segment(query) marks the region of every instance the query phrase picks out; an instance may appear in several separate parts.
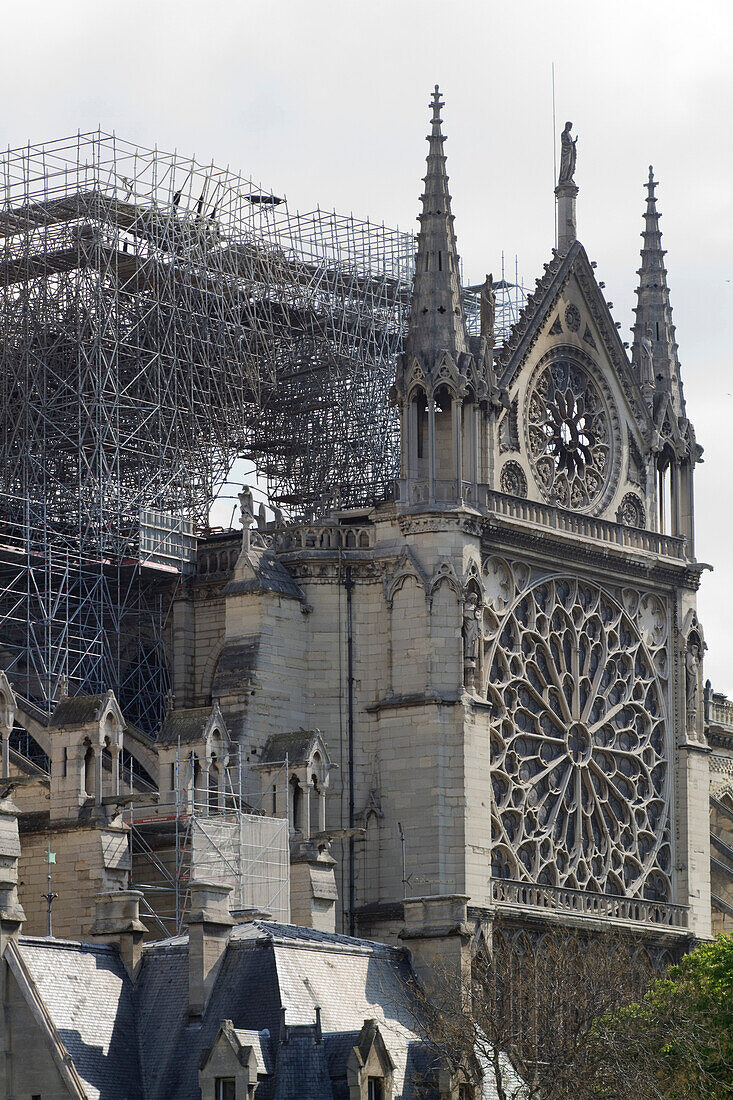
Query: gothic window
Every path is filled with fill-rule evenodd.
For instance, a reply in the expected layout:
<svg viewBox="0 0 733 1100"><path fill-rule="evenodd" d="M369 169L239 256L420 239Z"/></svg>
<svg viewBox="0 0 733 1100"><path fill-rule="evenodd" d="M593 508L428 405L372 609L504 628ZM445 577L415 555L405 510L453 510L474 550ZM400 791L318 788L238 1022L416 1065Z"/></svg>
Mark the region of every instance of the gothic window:
<svg viewBox="0 0 733 1100"><path fill-rule="evenodd" d="M567 508L598 511L603 503L610 485L614 453L614 427L608 403L599 385L579 361L561 355L552 359L539 372L529 392L525 417L527 445L532 471L540 491L547 501Z"/></svg>
<svg viewBox="0 0 733 1100"><path fill-rule="evenodd" d="M236 1100L236 1083L235 1078L221 1078L216 1078L215 1087L215 1094L216 1100Z"/></svg>
<svg viewBox="0 0 733 1100"><path fill-rule="evenodd" d="M663 693L659 677L664 671L665 614L655 597L634 598L636 619L597 585L557 576L531 585L494 622L488 657L487 697L492 704L491 759L492 793L492 866L494 876L662 901L670 898L669 776ZM493 600L493 608L501 610L503 601Z"/></svg>

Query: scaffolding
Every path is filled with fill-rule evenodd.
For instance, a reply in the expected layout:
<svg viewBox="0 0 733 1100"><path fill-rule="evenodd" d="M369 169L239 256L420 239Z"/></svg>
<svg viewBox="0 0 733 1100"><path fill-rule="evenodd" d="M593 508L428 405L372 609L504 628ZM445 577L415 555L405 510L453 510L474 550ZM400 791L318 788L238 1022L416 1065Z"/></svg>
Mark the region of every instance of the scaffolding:
<svg viewBox="0 0 733 1100"><path fill-rule="evenodd" d="M192 565L196 531L206 527L211 501L236 457L252 458L278 504L304 506L379 497L397 467L395 416L386 401L409 287L412 242L409 235L323 211L291 215L282 199L233 173L174 154L137 147L100 132L7 152L1 163L4 200L0 225L0 659L22 692L49 711L62 683L71 694L114 688L129 719L151 733L159 721L169 682L161 638L177 578Z"/></svg>
<svg viewBox="0 0 733 1100"><path fill-rule="evenodd" d="M162 717L169 681L162 639L178 580L194 566L196 533L206 529L212 501L236 458L253 460L276 506L301 517L332 506L367 505L385 498L399 467L398 421L388 398L408 308L415 247L413 235L326 211L291 213L285 200L239 175L180 155L142 148L100 131L9 151L0 160L4 196L0 227L0 659L21 692L49 712L62 687L70 694L115 689L127 718L152 734ZM499 290L497 339L517 303L510 290ZM470 316L476 295L467 291Z"/></svg>
<svg viewBox="0 0 733 1100"><path fill-rule="evenodd" d="M142 892L142 909L148 918L152 937L179 935L185 928L190 907L190 885L192 881L218 882L231 886L230 905L231 909L265 912L284 924L290 921L290 830L286 799L282 800L286 809L285 817L266 813L273 801L273 790L289 791L288 761L284 760L263 791L258 776L254 787L246 765L240 764L241 750L233 745L220 788L210 790L191 786L192 769L179 743L175 767L175 788L166 799L148 802L131 802L123 817L130 828L131 887Z"/></svg>

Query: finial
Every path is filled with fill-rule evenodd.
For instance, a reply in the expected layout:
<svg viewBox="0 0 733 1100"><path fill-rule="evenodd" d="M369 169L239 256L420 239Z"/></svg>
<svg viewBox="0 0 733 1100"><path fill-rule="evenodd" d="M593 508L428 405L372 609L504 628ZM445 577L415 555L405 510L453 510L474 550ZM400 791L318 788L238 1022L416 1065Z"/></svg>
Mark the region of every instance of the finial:
<svg viewBox="0 0 733 1100"><path fill-rule="evenodd" d="M440 114L441 110L444 105L444 101L441 100L439 87L436 83L430 104L433 111L433 116L431 120L433 124L440 124L442 120Z"/></svg>

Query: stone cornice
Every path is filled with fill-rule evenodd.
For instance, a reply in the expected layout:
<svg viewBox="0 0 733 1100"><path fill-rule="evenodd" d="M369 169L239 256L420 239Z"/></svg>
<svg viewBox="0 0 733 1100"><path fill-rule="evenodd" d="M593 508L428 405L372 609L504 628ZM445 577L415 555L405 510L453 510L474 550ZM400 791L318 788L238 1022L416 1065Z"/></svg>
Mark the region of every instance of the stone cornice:
<svg viewBox="0 0 733 1100"><path fill-rule="evenodd" d="M441 695L437 693L415 693L417 694L387 696L370 705L366 706L365 710L369 713L378 713L384 710L393 710L418 707L435 706L453 706L464 705L467 697L460 695Z"/></svg>
<svg viewBox="0 0 733 1100"><path fill-rule="evenodd" d="M727 749L733 753L733 735L718 729L712 728L706 729L706 736L709 744L713 747Z"/></svg>
<svg viewBox="0 0 733 1100"><path fill-rule="evenodd" d="M385 565L384 560L375 556L373 552L362 552L354 556L345 552L341 555L332 551L302 551L297 556L289 555L282 559L293 579L299 583L333 584L345 580L345 567L349 566L352 571L352 579L358 583L368 583L381 582Z"/></svg>
<svg viewBox="0 0 733 1100"><path fill-rule="evenodd" d="M496 521L493 516L485 520L482 535L482 553L495 552L498 545L525 550L537 555L541 563L547 565L549 555L564 564L570 561L604 573L612 570L623 580L633 578L648 583L655 582L664 587L684 587L696 592L700 582L700 569L693 563L668 564L657 558L630 553L628 549L607 544L598 546L567 538L543 528L523 528Z"/></svg>
<svg viewBox="0 0 733 1100"><path fill-rule="evenodd" d="M412 512L401 515L398 520L400 530L403 535L409 535L458 531L476 537L481 535L483 520L479 513L473 512L436 512Z"/></svg>

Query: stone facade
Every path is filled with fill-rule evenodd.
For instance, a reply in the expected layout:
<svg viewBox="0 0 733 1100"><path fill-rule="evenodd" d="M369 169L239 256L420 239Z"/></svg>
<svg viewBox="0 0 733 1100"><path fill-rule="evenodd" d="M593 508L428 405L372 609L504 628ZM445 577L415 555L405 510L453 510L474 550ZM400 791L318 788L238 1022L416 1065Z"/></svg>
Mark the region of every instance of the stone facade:
<svg viewBox="0 0 733 1100"><path fill-rule="evenodd" d="M234 751L241 762L245 798L269 798L266 813L288 817L291 830L291 908L295 918L320 929L332 927L336 897L340 929L392 940L402 924L403 899L417 894L466 898L472 919L488 923L496 912L524 920L607 921L677 944L711 935L710 779L729 767L705 737L711 726L703 698L704 634L695 608L702 567L695 559L693 473L702 453L686 414L652 172L649 176L633 348L627 351L576 229L575 145L568 148L557 189L562 231L534 291L503 349L495 349L493 281L488 275L481 296L481 333L470 337L463 312L438 91L434 96L409 329L391 395L401 418L401 470L391 498L375 506L312 515L309 521L255 523L251 492L241 493L243 532L216 533L199 543L196 573L178 588L168 638L173 690L170 726L190 731L187 778L179 771L181 735L161 736L157 746L128 730L124 745L164 792L197 792L196 766L210 777ZM75 813L90 795L80 770L89 750L78 729L66 749L73 782L59 785L52 767L51 794ZM731 839L726 787L715 811L713 870L727 862ZM716 925L730 917L730 890L720 881ZM95 806L115 797L115 767L107 796L99 769ZM271 777L287 761L287 789Z"/></svg>

